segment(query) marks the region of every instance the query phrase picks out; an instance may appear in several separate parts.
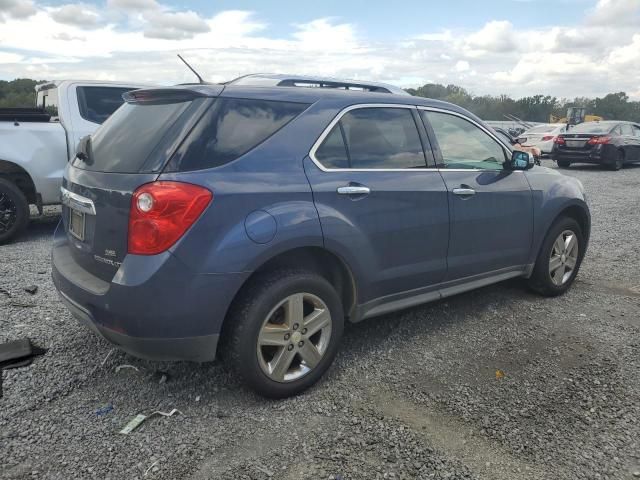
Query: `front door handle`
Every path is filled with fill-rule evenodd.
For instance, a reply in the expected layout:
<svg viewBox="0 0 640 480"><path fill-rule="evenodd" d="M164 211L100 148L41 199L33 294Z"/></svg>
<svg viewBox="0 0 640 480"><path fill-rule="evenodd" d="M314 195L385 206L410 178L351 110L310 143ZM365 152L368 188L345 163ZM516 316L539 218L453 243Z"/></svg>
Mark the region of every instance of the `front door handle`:
<svg viewBox="0 0 640 480"><path fill-rule="evenodd" d="M455 188L451 191L454 195L463 196L470 196L475 195L476 191L474 189L470 188Z"/></svg>
<svg viewBox="0 0 640 480"><path fill-rule="evenodd" d="M365 186L358 186L351 185L347 186L337 187L337 193L343 195L367 195L370 193L370 189Z"/></svg>

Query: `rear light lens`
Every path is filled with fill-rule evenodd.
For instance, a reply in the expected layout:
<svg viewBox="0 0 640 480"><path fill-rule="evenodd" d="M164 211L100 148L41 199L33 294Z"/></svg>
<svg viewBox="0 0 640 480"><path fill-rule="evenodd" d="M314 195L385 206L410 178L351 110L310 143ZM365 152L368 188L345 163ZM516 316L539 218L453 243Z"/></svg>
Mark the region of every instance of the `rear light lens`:
<svg viewBox="0 0 640 480"><path fill-rule="evenodd" d="M553 136L543 136L542 139L542 141L547 141L554 140L555 137Z"/></svg>
<svg viewBox="0 0 640 480"><path fill-rule="evenodd" d="M608 136L595 136L590 139L589 139L587 143L591 145L597 145L606 144L610 142L612 137Z"/></svg>
<svg viewBox="0 0 640 480"><path fill-rule="evenodd" d="M560 136L557 136L554 140L554 144L563 145L566 143L564 137Z"/></svg>
<svg viewBox="0 0 640 480"><path fill-rule="evenodd" d="M187 183L168 181L158 181L141 186L133 194L129 219L128 244L128 253L142 255L153 255L163 252L173 245L200 216L210 203L213 197L213 193L206 188Z"/></svg>

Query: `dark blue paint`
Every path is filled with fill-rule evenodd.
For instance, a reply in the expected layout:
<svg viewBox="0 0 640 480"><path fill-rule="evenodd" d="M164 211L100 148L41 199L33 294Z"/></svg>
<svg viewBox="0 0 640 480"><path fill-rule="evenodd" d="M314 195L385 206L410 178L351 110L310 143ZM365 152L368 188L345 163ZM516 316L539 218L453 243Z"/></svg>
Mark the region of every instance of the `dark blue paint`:
<svg viewBox="0 0 640 480"><path fill-rule="evenodd" d="M452 171L432 169L397 171L322 171L309 157L309 150L333 118L347 106L365 103L424 105L457 112L480 122L475 116L453 105L421 98L315 89L289 88L227 87L222 91L198 85L198 91L230 97L304 102L311 106L282 129L242 157L217 168L190 172L115 174L84 171L68 165L64 181L65 187L94 201L98 216L89 219L84 243L68 235L67 208L63 209L64 227L56 231L53 253L53 279L70 309L104 335L133 353L154 351L153 358L211 359L231 302L253 272L278 255L300 248L323 249L343 262L355 284L356 304L350 319L356 322L371 312L390 311L413 302L439 298L439 292L508 271L524 276L530 273L542 240L553 221L568 208L578 208L590 220L582 188L577 180L539 166L524 172L500 171ZM213 192L213 202L181 239L166 252L151 257L126 254L129 210L133 191L142 184L157 180L175 180L204 186ZM354 197L336 194L338 186L361 185L371 188L370 194ZM426 130L420 128L430 166L440 156L435 143L429 144ZM478 192L468 199L451 194L452 189L467 186Z"/></svg>

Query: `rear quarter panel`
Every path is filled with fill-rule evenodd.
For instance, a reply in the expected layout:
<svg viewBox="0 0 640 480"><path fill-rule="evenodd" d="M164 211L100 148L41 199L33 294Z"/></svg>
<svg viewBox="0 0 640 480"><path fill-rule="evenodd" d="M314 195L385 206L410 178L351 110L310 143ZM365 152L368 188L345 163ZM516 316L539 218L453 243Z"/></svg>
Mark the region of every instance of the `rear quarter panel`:
<svg viewBox="0 0 640 480"><path fill-rule="evenodd" d="M60 202L60 188L64 171L67 161L67 147L65 131L62 125L57 122L47 122L39 123L24 122L16 125L12 122L0 122L0 160L15 163L27 171L35 185L37 193L42 194L43 204L55 204Z"/></svg>
<svg viewBox="0 0 640 480"><path fill-rule="evenodd" d="M562 174L555 170L544 167L537 166L526 172L526 175L532 190L534 206L534 235L529 263L534 264L546 234L553 223L567 208L578 207L585 212L588 225L587 231L583 232L588 242L590 234L591 219L589 209L584 191L580 182L575 178Z"/></svg>

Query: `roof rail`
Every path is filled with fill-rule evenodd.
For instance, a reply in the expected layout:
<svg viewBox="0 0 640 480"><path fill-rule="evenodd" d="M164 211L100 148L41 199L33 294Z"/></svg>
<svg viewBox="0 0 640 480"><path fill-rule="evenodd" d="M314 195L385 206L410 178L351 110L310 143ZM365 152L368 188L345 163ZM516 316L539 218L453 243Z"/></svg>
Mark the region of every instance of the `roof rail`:
<svg viewBox="0 0 640 480"><path fill-rule="evenodd" d="M273 86L294 87L317 88L341 89L345 90L395 94L404 95L410 95L405 91L398 87L384 83L376 82L353 80L348 80L325 77L320 77L301 75L275 74L249 74L224 83L231 85L264 86Z"/></svg>

